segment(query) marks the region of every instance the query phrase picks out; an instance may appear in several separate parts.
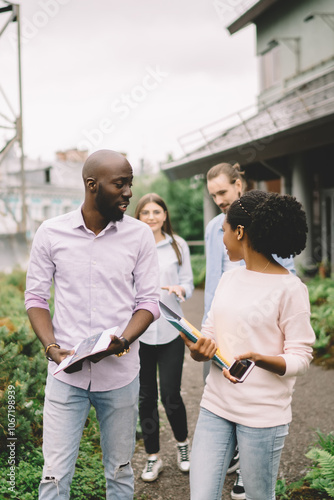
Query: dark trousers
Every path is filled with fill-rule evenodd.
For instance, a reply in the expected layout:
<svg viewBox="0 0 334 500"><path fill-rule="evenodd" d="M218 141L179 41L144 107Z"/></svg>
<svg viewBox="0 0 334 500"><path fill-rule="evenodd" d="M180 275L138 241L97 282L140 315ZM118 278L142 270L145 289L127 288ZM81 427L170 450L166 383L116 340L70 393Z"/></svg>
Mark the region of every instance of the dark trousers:
<svg viewBox="0 0 334 500"><path fill-rule="evenodd" d="M140 369L139 413L145 448L146 452L150 454L158 453L160 448L159 443L159 423L157 369L158 367L160 392L161 401L164 407L175 438L178 442L182 442L186 440L188 434L186 412L185 406L180 393L183 362L185 347L182 338L178 337L168 344L156 345L150 345L140 342L140 347L139 351L141 368Z"/></svg>

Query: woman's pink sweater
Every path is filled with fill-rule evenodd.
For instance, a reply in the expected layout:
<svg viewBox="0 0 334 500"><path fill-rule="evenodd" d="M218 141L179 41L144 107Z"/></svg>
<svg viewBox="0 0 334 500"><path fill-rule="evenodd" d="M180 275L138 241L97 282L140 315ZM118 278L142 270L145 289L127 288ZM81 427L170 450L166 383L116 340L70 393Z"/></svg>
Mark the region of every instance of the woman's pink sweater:
<svg viewBox="0 0 334 500"><path fill-rule="evenodd" d="M202 333L215 339L223 356L231 363L236 355L251 351L265 355L282 356L286 362L286 372L284 376L277 375L256 366L243 383L235 385L229 382L223 375L220 369L213 363L207 378L201 405L215 414L231 421L252 427L269 427L285 424L291 422L291 402L296 376L305 373L312 359L312 345L315 340L315 335L310 323L310 307L307 287L294 274L267 274L251 271L242 266L223 274L216 291L209 315L202 329Z"/></svg>

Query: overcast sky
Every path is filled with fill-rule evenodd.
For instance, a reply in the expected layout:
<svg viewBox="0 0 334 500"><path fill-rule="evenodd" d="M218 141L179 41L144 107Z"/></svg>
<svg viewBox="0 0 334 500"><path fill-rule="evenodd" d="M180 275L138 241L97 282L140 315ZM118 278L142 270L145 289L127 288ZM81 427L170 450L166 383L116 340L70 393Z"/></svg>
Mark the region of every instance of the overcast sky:
<svg viewBox="0 0 334 500"><path fill-rule="evenodd" d="M24 143L25 153L32 158L53 159L56 151L72 148L88 149L92 152L101 148L108 148L127 153L130 162L136 168L141 157L153 164L165 160L169 152L176 158L183 156L177 138L254 103L258 90L254 27L250 26L230 37L226 29L226 21L231 9L222 10L223 1L200 0L148 0L23 0L18 2L21 6ZM0 84L13 106L17 109L15 23L0 38ZM0 113L9 114L5 103L0 98ZM5 20L5 14L0 15L0 28Z"/></svg>

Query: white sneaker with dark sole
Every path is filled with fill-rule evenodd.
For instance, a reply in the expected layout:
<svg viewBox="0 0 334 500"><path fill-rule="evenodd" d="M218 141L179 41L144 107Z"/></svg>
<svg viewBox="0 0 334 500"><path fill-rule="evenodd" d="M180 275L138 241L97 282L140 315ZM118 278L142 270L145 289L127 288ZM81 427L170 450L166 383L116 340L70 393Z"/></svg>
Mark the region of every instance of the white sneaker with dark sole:
<svg viewBox="0 0 334 500"><path fill-rule="evenodd" d="M245 489L244 490L243 482L240 470L239 468L236 472L237 476L233 488L231 492L231 496L232 500L246 500Z"/></svg>
<svg viewBox="0 0 334 500"><path fill-rule="evenodd" d="M179 469L183 472L189 472L190 468L190 460L189 443L188 438L186 441L181 443L179 442L177 445L177 461Z"/></svg>
<svg viewBox="0 0 334 500"><path fill-rule="evenodd" d="M162 460L157 457L152 457L147 460L147 461L146 465L142 473L141 478L143 481L148 482L152 482L156 480L163 469L163 465Z"/></svg>

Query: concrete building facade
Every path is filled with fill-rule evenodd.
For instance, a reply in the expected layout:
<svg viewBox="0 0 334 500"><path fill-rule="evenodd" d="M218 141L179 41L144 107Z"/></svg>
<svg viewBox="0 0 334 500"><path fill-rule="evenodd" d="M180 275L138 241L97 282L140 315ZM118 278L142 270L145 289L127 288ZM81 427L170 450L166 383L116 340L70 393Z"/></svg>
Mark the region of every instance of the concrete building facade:
<svg viewBox="0 0 334 500"><path fill-rule="evenodd" d="M211 166L221 162L239 162L254 187L292 194L303 204L307 215L309 230L307 248L295 261L300 271L312 272L322 260L330 263L333 272L334 258L334 30L334 0L262 0L253 2L240 0L237 16L227 27L231 35L236 36L238 32L250 23L255 24L260 90L256 105L236 112L235 116L203 127L198 133L183 138L185 156L162 167L172 180L200 174L204 176ZM206 224L216 212L208 196L203 204ZM198 140L197 147L187 151L186 144L195 144L196 136Z"/></svg>

